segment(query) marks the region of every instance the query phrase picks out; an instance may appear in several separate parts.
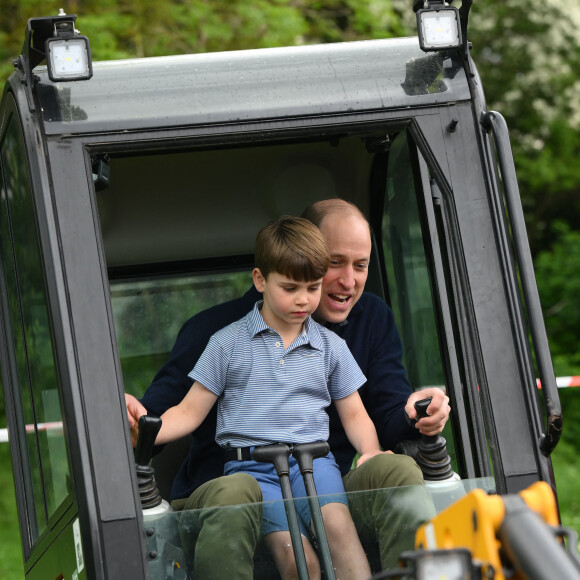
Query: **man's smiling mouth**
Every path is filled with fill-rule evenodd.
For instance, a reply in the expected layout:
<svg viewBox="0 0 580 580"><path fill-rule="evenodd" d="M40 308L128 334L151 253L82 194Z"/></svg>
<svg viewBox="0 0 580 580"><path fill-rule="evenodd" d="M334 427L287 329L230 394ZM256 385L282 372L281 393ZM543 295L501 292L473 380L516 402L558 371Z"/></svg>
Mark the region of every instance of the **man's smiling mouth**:
<svg viewBox="0 0 580 580"><path fill-rule="evenodd" d="M350 300L351 296L349 295L329 294L328 296L331 300L340 304L345 304Z"/></svg>

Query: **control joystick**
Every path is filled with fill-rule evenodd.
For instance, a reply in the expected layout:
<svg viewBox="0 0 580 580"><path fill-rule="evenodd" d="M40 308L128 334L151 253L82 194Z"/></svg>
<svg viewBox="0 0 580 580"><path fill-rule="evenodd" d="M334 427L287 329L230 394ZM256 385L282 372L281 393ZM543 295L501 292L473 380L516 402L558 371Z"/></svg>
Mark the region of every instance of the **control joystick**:
<svg viewBox="0 0 580 580"><path fill-rule="evenodd" d="M143 510L166 510L165 503L157 487L154 469L150 464L157 435L161 427L162 420L160 418L144 415L139 420L139 432L137 444L135 448L135 458L138 486L141 503Z"/></svg>
<svg viewBox="0 0 580 580"><path fill-rule="evenodd" d="M443 481L457 478L456 477L451 466L451 460L448 454L445 438L439 434L431 436L423 434L417 446L418 453L415 459L419 465L423 472L425 480L432 481ZM433 399L427 398L417 401L414 406L417 412L417 418L412 422L415 423L420 419L428 416L427 409Z"/></svg>

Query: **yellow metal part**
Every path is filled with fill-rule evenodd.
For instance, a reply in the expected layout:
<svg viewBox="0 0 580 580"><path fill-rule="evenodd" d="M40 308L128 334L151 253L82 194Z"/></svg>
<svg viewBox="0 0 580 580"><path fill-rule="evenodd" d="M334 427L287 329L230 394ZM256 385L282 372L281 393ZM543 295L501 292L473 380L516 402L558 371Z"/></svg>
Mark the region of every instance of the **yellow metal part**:
<svg viewBox="0 0 580 580"><path fill-rule="evenodd" d="M556 501L553 491L546 482L538 481L518 494L522 497L530 509L534 510L548 525L556 527L560 525Z"/></svg>
<svg viewBox="0 0 580 580"><path fill-rule="evenodd" d="M472 491L436 516L429 522L420 527L416 534L415 548L428 550L459 548L466 548L471 551L473 560L478 562L482 567L482 577L490 577L496 580L505 580L499 555L500 543L497 539L496 534L505 517L505 509L503 499L498 495L488 495L480 489ZM559 524L555 498L550 486L545 482L536 482L519 494L530 508L540 515L547 524L555 526Z"/></svg>

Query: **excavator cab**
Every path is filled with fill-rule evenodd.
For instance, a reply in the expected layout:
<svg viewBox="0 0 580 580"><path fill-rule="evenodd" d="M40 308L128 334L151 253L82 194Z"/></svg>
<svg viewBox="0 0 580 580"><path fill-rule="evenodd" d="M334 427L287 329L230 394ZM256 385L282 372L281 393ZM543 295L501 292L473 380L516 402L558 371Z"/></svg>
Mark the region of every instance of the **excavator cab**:
<svg viewBox="0 0 580 580"><path fill-rule="evenodd" d="M283 214L298 215L313 201L336 197L355 203L367 217L373 231L373 252L367 288L392 307L403 345L403 362L414 390L433 385L446 391L453 409L443 435L453 479L427 484L439 512L471 490L514 494L541 480L556 492L550 457L561 433L561 412L534 277L505 122L499 113L487 110L481 80L469 53L466 34L467 6L451 15L460 28L452 43L439 35L437 2L428 2L430 36L229 52L92 62L88 40L75 32L75 16L61 15L30 20L23 50L4 89L0 109L0 355L26 580L53 578L178 578L188 576L188 555L177 532L180 514L167 510L155 514L143 509L139 484L152 474L138 475L123 394L142 395L169 353L182 324L194 314L243 294L250 286L255 234L267 222ZM183 447L153 460L161 498L165 499ZM397 500L398 489L376 491ZM217 538L225 549L234 538Z"/></svg>

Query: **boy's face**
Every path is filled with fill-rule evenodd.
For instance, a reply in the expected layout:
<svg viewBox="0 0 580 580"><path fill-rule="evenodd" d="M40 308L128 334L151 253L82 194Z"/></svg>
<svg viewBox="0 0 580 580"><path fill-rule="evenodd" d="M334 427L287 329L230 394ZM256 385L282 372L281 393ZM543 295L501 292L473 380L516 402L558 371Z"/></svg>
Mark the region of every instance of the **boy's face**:
<svg viewBox="0 0 580 580"><path fill-rule="evenodd" d="M261 313L267 325L279 332L290 331L295 331L296 327L302 325L306 318L314 312L319 305L321 294L322 279L307 282L294 280L276 272L271 272L265 279L259 269L255 268L253 272L254 283L258 291L263 293L264 302Z"/></svg>

